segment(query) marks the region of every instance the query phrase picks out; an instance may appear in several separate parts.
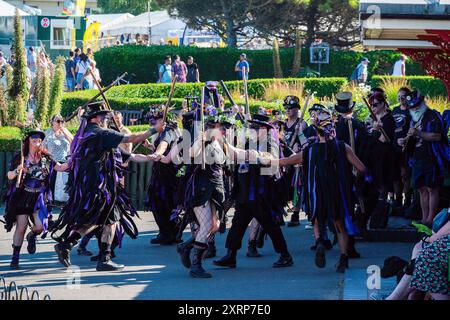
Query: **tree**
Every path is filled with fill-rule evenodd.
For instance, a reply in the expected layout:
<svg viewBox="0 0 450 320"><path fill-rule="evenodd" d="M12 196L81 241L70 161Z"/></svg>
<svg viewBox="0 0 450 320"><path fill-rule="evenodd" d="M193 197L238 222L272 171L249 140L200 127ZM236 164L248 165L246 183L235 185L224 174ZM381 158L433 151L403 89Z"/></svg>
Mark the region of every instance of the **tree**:
<svg viewBox="0 0 450 320"><path fill-rule="evenodd" d="M358 12L358 0L291 0L276 5L276 8L267 8L270 10L260 10L259 15L255 17L253 26L259 36L268 39L273 37L294 42L296 38L296 34L298 30L303 30L305 33L304 37L306 46L309 46L316 38L320 38L331 45L341 47L346 46L350 46L359 41Z"/></svg>
<svg viewBox="0 0 450 320"><path fill-rule="evenodd" d="M14 30L15 34L14 43L14 51L16 58L16 62L13 71L12 83L10 88L9 95L13 105L12 110L17 114L11 118L13 118L20 122L25 122L25 105L28 100L29 92L26 71L27 66L24 46L23 41L23 35L21 19L17 8L15 11Z"/></svg>
<svg viewBox="0 0 450 320"><path fill-rule="evenodd" d="M54 74L51 85L51 89L49 101L48 106L48 111L47 118L50 119L54 115L60 113L63 94L65 78L65 70L64 65L65 61L63 56L59 56L56 61L56 64Z"/></svg>
<svg viewBox="0 0 450 320"><path fill-rule="evenodd" d="M103 13L107 14L110 13L120 13L127 12L136 15L143 13L148 11L148 6L149 0L97 0L98 7L102 9ZM151 5L151 11L155 11L160 10L164 7L164 1L161 1L161 4L157 3L154 1L150 1Z"/></svg>
<svg viewBox="0 0 450 320"><path fill-rule="evenodd" d="M295 45L295 49L291 77L297 77L299 74L301 66L301 53L303 41L302 37L302 33L298 30L296 34Z"/></svg>
<svg viewBox="0 0 450 320"><path fill-rule="evenodd" d="M37 76L36 83L35 93L36 99L36 110L34 116L35 121L42 126L46 124L47 119L50 89L51 80L50 79L50 72L47 67L43 66L41 62L38 60Z"/></svg>
<svg viewBox="0 0 450 320"><path fill-rule="evenodd" d="M194 0L159 0L158 3L166 3L170 15L184 19L189 27L199 30L207 28L215 32L226 42L229 47L236 47L238 36L247 36L254 24L255 18L259 15L261 11L272 11L274 15L278 14L272 10L278 4L294 0L220 0L216 1Z"/></svg>
<svg viewBox="0 0 450 320"><path fill-rule="evenodd" d="M280 55L278 41L279 40L275 39L273 41L273 58L274 74L274 78L283 78L283 74L281 66Z"/></svg>

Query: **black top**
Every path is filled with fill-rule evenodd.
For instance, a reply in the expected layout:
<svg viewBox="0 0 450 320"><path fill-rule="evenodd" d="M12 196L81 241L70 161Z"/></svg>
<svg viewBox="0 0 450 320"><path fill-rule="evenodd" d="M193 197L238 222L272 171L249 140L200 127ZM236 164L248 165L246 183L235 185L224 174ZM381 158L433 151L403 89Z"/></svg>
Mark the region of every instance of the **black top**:
<svg viewBox="0 0 450 320"><path fill-rule="evenodd" d="M390 140L390 144L393 144L395 137L395 135L396 123L392 114L392 111L388 110L388 113L384 115L381 119L382 126L387 135ZM374 131L376 130L372 131L371 136L376 139L379 143L382 143L378 140L381 135L382 135L380 131Z"/></svg>
<svg viewBox="0 0 450 320"><path fill-rule="evenodd" d="M441 121L433 110L428 109L424 114L418 129L423 132L432 133L443 133L443 127ZM419 138L415 138L416 140L415 148L413 154L413 160L418 161L429 161L434 163L434 154L432 148L432 142L426 141ZM410 126L413 127L415 124L412 120Z"/></svg>
<svg viewBox="0 0 450 320"><path fill-rule="evenodd" d="M175 165L172 162L167 164L160 162L155 162L152 168L153 176L151 180L153 182L158 182L159 184L173 186L171 187L175 188L175 183L177 170ZM176 133L171 129L165 129L157 138L154 144L156 149L162 142L166 142L168 145L166 150L163 155L166 156L169 154L172 147L178 140Z"/></svg>
<svg viewBox="0 0 450 320"><path fill-rule="evenodd" d="M398 145L398 139L407 137L406 136L410 127L411 118L410 113L408 109L404 110L402 110L400 106L398 106L393 109L392 114L396 124L394 145L398 151L402 149L402 147Z"/></svg>
<svg viewBox="0 0 450 320"><path fill-rule="evenodd" d="M198 69L198 65L195 63L194 63L190 65L188 64L186 64L187 68L187 82L196 82L196 70Z"/></svg>
<svg viewBox="0 0 450 320"><path fill-rule="evenodd" d="M299 117L289 128L287 120L283 125L284 135L284 141L288 146L292 146L300 142L299 139L298 135L294 137L296 129L297 126L300 120Z"/></svg>

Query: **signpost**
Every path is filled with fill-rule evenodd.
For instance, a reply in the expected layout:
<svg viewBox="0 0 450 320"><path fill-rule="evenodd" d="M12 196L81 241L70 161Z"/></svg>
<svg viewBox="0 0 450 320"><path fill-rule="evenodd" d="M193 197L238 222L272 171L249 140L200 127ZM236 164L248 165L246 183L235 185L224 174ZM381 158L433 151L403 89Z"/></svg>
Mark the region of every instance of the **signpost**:
<svg viewBox="0 0 450 320"><path fill-rule="evenodd" d="M329 44L328 44L324 42L323 43L321 39L316 39L316 41L315 42L311 44L310 51L310 63L313 64L318 64L318 69L319 77L321 74L321 65L324 64L328 64L329 62L329 57L330 49Z"/></svg>

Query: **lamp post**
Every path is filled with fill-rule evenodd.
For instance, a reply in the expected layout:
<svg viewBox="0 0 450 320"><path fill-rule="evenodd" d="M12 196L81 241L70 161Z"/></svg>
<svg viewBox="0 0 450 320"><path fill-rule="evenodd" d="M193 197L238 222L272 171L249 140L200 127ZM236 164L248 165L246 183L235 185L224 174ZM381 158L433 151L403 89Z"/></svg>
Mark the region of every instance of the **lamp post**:
<svg viewBox="0 0 450 320"><path fill-rule="evenodd" d="M151 39L152 35L151 30L151 0L149 0L148 3L148 41L149 47L152 43L150 42L152 41Z"/></svg>

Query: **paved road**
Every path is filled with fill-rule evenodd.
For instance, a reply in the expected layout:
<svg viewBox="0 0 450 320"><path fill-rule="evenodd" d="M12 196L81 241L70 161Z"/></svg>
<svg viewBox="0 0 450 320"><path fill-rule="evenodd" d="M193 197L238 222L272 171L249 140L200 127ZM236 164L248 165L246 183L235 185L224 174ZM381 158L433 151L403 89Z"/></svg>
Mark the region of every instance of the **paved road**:
<svg viewBox="0 0 450 320"><path fill-rule="evenodd" d="M293 267L282 269L274 269L270 266L277 258L269 239L262 251L262 258L245 258L245 248L238 253L238 268L230 270L215 267L208 259L204 267L214 275L212 279L193 279L188 274L188 270L182 267L174 247L149 245L149 241L156 233L156 226L150 213L141 213L143 220L138 223L140 235L137 240L125 239L123 248L118 251L117 262L126 264L125 271L118 273L100 273L95 271L95 264L91 263L88 258L72 254L72 263L80 268L80 286L67 286L71 274L58 264L52 240L39 240L37 252L33 257L26 253L26 242L21 257L21 269L17 271L9 270L12 233L6 234L2 228L0 232L0 273L10 281L14 280L19 285L25 285L32 289L38 289L41 295L50 294L53 299L246 299L343 299L344 275L334 272L334 265L338 258L339 253L336 247L327 254L328 262L326 269L319 269L314 266L313 253L309 248L313 242L312 231L305 229L306 221L302 221L302 226L295 228L282 227L295 262ZM364 258L350 262L350 269L361 269L373 264L381 265L385 257L395 254L407 259L412 244L396 243L358 243L358 249ZM225 253L224 245L226 234L217 236L218 256ZM96 240L90 243L89 248L96 252Z"/></svg>

